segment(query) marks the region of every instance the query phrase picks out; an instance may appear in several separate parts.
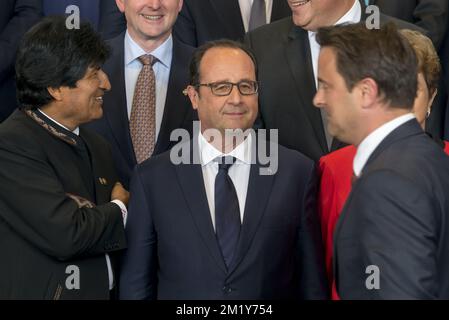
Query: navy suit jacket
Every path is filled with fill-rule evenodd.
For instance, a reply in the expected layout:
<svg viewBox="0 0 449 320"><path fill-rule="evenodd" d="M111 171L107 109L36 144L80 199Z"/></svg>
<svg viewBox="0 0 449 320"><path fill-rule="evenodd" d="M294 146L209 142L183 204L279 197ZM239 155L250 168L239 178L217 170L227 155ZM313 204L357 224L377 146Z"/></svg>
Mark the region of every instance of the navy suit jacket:
<svg viewBox="0 0 449 320"><path fill-rule="evenodd" d="M449 299L449 209L449 159L440 146L432 141L422 130L418 123L413 119L398 127L383 140L370 157L359 178L355 183L339 219L334 235L334 274L336 278L337 291L342 299ZM380 289L368 290L365 283L368 277L373 271L367 273L366 268L371 265L378 267Z"/></svg>
<svg viewBox="0 0 449 320"><path fill-rule="evenodd" d="M120 282L120 299L313 299L327 298L327 286L325 277L320 234L315 208L316 178L313 161L296 152L279 146L278 169L274 175L259 175L259 161L251 166L243 223L235 257L227 272L213 228L200 164L184 164L176 165L171 162L169 152L152 158L137 166L131 185L131 198L127 228L128 249L123 261Z"/></svg>
<svg viewBox="0 0 449 320"><path fill-rule="evenodd" d="M433 42L436 48L439 48L444 38L446 31L446 25L449 13L449 2L444 0L375 0L371 0L370 3L379 6L381 12L387 15L415 24L425 30Z"/></svg>
<svg viewBox="0 0 449 320"><path fill-rule="evenodd" d="M238 0L184 0L183 7L174 26L173 34L181 41L191 46L197 47L206 42L223 38L227 38L235 40L242 40L245 33ZM114 0L100 0L100 17L99 30L105 39L109 39L117 35L126 29L126 20L124 16L118 9ZM286 0L274 0L272 9L271 22L291 15L291 11Z"/></svg>
<svg viewBox="0 0 449 320"><path fill-rule="evenodd" d="M17 106L14 73L14 66L16 57L16 53L21 39L25 32L41 18L42 14L42 0L4 0L1 2L0 19L0 98L1 103L0 112L0 122L7 118Z"/></svg>
<svg viewBox="0 0 449 320"><path fill-rule="evenodd" d="M112 49L112 55L105 64L103 69L109 77L112 89L104 95L104 101L103 106L104 114L102 118L85 125L101 134L111 144L114 161L120 180L125 187L129 188L129 182L132 171L137 162L132 144L129 127L129 120L127 110L124 62L124 32L108 42ZM183 128L191 132L193 120L197 119L196 113L191 106L189 99L181 93L189 83L189 75L188 68L193 49L173 39L173 55L163 116L161 127L153 154L158 154L170 149L178 141L170 141L170 134L174 129Z"/></svg>
<svg viewBox="0 0 449 320"><path fill-rule="evenodd" d="M208 41L224 38L242 41L245 34L244 27L238 0L185 0L181 11L174 27L174 34L179 39L185 43L196 47L201 45ZM271 18L271 22L278 20L291 15L291 10L286 0L273 0L273 4Z"/></svg>

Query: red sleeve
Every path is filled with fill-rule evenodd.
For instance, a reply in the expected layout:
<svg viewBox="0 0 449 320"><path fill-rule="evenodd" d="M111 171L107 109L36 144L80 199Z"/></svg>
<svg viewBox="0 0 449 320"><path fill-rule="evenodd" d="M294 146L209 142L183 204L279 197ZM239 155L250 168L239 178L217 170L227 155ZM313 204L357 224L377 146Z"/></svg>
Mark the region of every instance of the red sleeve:
<svg viewBox="0 0 449 320"><path fill-rule="evenodd" d="M322 235L325 253L325 261L327 274L331 285L333 282L332 262L333 248L333 233L342 209L349 194L351 187L352 165L356 150L356 148L351 146L339 150L321 158L319 162L319 166L321 177L318 199L318 207L320 219ZM336 297L336 292L333 292L331 296Z"/></svg>

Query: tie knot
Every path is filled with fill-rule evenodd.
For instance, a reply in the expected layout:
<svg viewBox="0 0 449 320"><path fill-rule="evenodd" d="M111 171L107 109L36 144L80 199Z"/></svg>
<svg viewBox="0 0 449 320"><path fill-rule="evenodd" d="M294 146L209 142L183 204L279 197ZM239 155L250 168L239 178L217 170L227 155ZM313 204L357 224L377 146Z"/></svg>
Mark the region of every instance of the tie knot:
<svg viewBox="0 0 449 320"><path fill-rule="evenodd" d="M225 170L227 173L229 169L235 162L237 158L230 156L225 156L223 157L219 157L216 159L216 163L217 161L219 167L219 171L221 170Z"/></svg>
<svg viewBox="0 0 449 320"><path fill-rule="evenodd" d="M144 55L142 55L138 58L140 62L144 65L153 65L156 61L156 60L152 55L146 54Z"/></svg>

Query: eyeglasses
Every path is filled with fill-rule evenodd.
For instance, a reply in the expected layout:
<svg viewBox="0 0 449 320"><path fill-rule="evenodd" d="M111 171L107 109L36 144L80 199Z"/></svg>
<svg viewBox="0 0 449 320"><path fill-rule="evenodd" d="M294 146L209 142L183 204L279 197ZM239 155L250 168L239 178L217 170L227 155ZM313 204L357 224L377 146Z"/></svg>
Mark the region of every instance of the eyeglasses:
<svg viewBox="0 0 449 320"><path fill-rule="evenodd" d="M212 93L217 96L227 96L232 92L233 86L236 86L241 95L255 95L258 91L258 84L256 81L246 80L242 80L241 82L235 83L225 81L209 83L199 84L196 85L197 87L202 86L206 86L210 88Z"/></svg>

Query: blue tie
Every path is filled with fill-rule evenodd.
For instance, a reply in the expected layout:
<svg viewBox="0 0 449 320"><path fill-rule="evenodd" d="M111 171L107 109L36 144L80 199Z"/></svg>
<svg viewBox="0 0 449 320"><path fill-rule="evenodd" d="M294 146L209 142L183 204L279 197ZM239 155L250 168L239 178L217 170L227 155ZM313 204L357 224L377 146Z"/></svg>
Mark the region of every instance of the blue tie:
<svg viewBox="0 0 449 320"><path fill-rule="evenodd" d="M232 261L239 237L241 224L240 219L240 213L237 195L234 185L228 173L228 171L235 161L235 157L224 157L216 159L219 164L219 169L215 181L215 219L216 235L222 254L222 255L228 270Z"/></svg>
<svg viewBox="0 0 449 320"><path fill-rule="evenodd" d="M370 3L370 0L364 0L367 7Z"/></svg>

